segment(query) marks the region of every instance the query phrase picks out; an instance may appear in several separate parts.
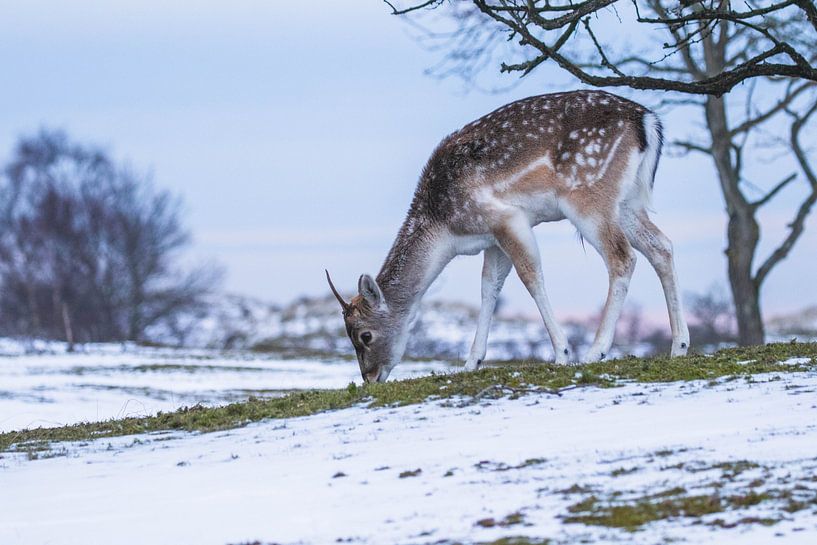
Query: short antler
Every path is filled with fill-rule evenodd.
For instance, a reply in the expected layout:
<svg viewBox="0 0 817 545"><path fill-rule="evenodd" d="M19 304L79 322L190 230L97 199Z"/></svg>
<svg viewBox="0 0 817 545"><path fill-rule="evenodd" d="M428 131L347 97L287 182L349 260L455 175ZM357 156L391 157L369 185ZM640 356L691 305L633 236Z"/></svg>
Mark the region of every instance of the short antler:
<svg viewBox="0 0 817 545"><path fill-rule="evenodd" d="M327 279L331 290L340 304L344 311L348 311L349 305L341 296L335 287L327 270L325 270Z"/></svg>

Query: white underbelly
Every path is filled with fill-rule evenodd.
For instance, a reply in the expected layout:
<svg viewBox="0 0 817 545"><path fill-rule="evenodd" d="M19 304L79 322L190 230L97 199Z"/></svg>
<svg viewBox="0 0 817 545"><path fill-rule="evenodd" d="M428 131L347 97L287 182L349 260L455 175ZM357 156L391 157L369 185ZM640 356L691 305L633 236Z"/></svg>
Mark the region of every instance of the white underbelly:
<svg viewBox="0 0 817 545"><path fill-rule="evenodd" d="M451 244L456 255L475 255L496 244L496 240L492 235L486 234L484 235L451 235Z"/></svg>

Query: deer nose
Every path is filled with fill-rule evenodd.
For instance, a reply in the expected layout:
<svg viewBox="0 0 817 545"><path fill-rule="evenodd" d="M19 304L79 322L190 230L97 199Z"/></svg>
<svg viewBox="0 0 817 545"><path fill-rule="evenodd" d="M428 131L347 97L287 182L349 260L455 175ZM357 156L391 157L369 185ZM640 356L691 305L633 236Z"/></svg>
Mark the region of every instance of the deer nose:
<svg viewBox="0 0 817 545"><path fill-rule="evenodd" d="M382 370L378 368L371 371L362 373L363 380L367 383L373 383L378 382L379 377Z"/></svg>

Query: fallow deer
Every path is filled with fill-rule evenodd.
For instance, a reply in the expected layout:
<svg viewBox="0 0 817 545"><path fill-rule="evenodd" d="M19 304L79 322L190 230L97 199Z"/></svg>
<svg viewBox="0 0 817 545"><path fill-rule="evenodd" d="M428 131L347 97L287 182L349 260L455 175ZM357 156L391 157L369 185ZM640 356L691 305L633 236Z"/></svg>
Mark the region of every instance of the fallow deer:
<svg viewBox="0 0 817 545"><path fill-rule="evenodd" d="M484 253L482 276L482 302L474 342L464 367L476 370L485 356L489 329L499 293L512 265L535 301L553 346L557 364L573 360L565 333L555 319L544 286L540 256L532 227L540 223L568 219L603 258L609 273L609 291L595 340L581 361L598 361L608 355L636 260L633 247L649 259L663 286L672 334L671 355L686 355L690 335L683 315L670 240L651 221L648 215L656 170L662 147L662 126L655 113L636 103L603 91L576 91L535 96L510 103L467 125L442 140L424 168L406 218L376 279L364 274L358 281L358 294L348 302L341 297L326 272L328 283L342 308L346 329L356 352L364 381L384 381L404 354L410 326L426 290L454 256Z"/></svg>

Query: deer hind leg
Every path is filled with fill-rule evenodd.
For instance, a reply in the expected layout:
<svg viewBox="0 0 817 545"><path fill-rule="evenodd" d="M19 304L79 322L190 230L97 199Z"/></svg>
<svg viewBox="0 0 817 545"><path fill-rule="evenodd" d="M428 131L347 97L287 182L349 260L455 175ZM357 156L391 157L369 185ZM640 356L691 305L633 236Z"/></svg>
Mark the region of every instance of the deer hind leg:
<svg viewBox="0 0 817 545"><path fill-rule="evenodd" d="M579 217L575 214L569 214L568 217L582 235L601 255L608 270L609 283L607 297L602 313L601 321L593 343L582 359L583 362L597 361L607 357L613 342L616 326L622 310L636 262L636 256L624 232L612 216L599 214L592 217Z"/></svg>
<svg viewBox="0 0 817 545"><path fill-rule="evenodd" d="M465 365L466 370L476 370L485 358L487 347L487 341L490 327L498 296L510 271L512 263L506 254L497 246L492 246L484 251L484 262L482 272L482 298L476 333L471 350Z"/></svg>
<svg viewBox="0 0 817 545"><path fill-rule="evenodd" d="M645 210L625 211L625 232L632 245L647 258L659 277L665 295L672 334L672 341L671 356L685 356L689 347L689 331L683 313L673 255L673 249L670 241L649 218Z"/></svg>
<svg viewBox="0 0 817 545"><path fill-rule="evenodd" d="M494 230L494 235L500 248L505 252L510 259L520 278L534 300L546 327L554 350L556 363L567 363L570 359L570 352L565 333L556 321L545 290L540 257L536 240L531 227L525 215L519 214L510 217Z"/></svg>

